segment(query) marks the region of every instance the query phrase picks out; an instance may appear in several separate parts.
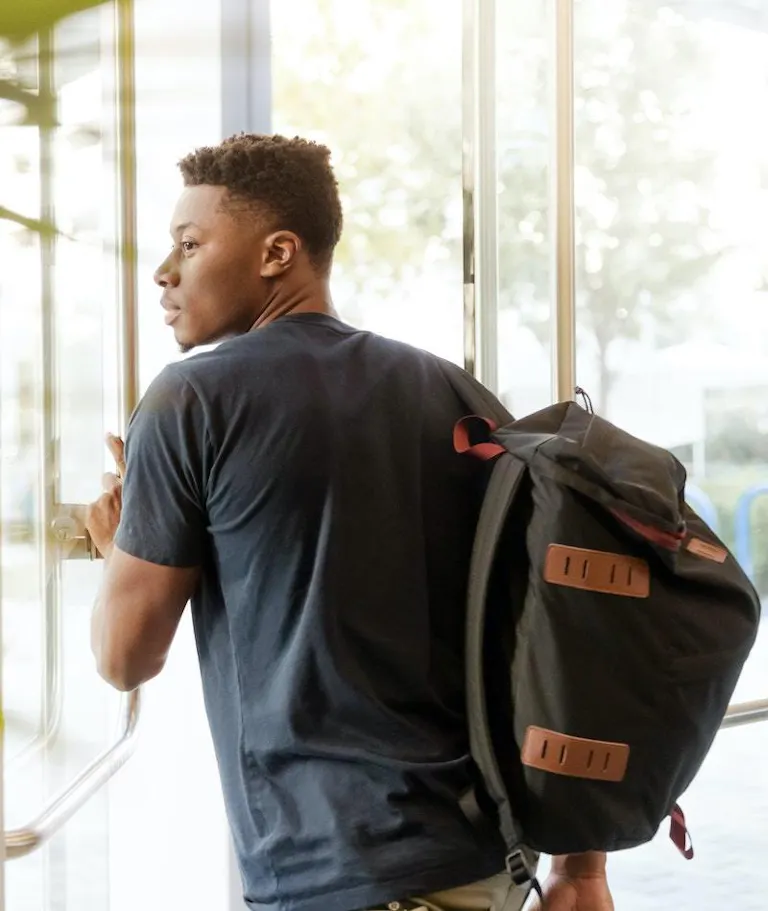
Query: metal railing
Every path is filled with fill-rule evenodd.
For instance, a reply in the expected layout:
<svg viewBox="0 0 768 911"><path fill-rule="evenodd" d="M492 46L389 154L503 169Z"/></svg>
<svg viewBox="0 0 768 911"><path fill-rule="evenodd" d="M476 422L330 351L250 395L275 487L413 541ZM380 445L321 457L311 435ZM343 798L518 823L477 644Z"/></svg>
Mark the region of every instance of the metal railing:
<svg viewBox="0 0 768 911"><path fill-rule="evenodd" d="M115 743L102 753L75 778L67 787L57 794L38 816L25 826L5 832L5 859L15 859L31 853L54 835L125 763L133 751L140 704L140 696L137 690L124 697L123 716L120 735Z"/></svg>
<svg viewBox="0 0 768 911"><path fill-rule="evenodd" d="M732 704L727 711L721 727L725 729L733 727L756 723L768 720L768 698L754 701Z"/></svg>

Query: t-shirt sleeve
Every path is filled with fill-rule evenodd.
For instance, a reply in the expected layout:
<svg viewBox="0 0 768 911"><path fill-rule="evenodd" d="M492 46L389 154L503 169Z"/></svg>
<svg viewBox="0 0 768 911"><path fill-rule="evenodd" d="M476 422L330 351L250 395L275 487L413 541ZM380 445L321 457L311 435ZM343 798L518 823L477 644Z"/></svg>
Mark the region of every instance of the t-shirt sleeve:
<svg viewBox="0 0 768 911"><path fill-rule="evenodd" d="M205 481L207 433L204 409L197 393L175 365L170 365L153 381L132 417L126 435L125 448L126 470L122 494L122 513L115 540L119 549L152 563L178 567L190 567L202 564L206 536Z"/></svg>

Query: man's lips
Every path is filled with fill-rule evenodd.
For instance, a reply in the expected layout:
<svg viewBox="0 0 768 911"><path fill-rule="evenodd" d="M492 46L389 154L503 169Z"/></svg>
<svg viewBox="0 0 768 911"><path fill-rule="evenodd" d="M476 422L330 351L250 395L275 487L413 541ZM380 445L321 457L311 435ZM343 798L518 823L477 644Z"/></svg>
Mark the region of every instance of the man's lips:
<svg viewBox="0 0 768 911"><path fill-rule="evenodd" d="M175 305L164 295L163 295L160 302L162 307L166 311L164 319L167 326L173 323L180 313L181 312L180 308Z"/></svg>

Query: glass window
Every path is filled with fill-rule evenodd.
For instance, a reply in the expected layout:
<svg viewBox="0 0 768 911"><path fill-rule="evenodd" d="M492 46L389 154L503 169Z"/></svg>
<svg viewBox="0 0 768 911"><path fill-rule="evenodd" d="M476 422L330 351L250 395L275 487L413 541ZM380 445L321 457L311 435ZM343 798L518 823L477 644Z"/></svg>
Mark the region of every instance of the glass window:
<svg viewBox="0 0 768 911"><path fill-rule="evenodd" d="M463 364L461 129L461 0L416 0L405 5L394 0L361 0L353 4L339 0L298 0L290 4L272 2L273 45L274 127L277 132L307 136L330 146L345 209L345 232L336 257L334 287L341 316L352 323L430 350Z"/></svg>
<svg viewBox="0 0 768 911"><path fill-rule="evenodd" d="M179 882L184 882L184 903L193 911L228 908L228 834L219 779L204 707L190 612L185 611L164 672L146 687L139 727L138 749L109 785L111 875L110 911L165 911L179 903ZM166 364L180 356L160 309L160 291L153 281L153 272L171 248L170 224L174 206L183 186L177 161L196 147L218 143L222 137L222 53L232 55L232 48L222 43L221 19L223 3L217 1L191 7L188 0L134 0L135 49L137 270L139 383L141 395ZM244 15L250 4L244 1L239 8Z"/></svg>
<svg viewBox="0 0 768 911"><path fill-rule="evenodd" d="M2 523L1 555L3 588L3 684L6 724L4 732L6 762L11 761L38 738L43 696L41 644L43 633L38 479L42 457L38 392L40 381L39 351L41 319L40 235L24 226L23 220L40 218L39 133L35 127L17 125L21 110L11 102L1 101L0 112L0 172L13 178L4 180L2 204L19 218L0 220L0 262L16 264L16 268L3 268L0 273L0 386L3 398L0 413L0 504ZM10 48L0 48L0 67L5 76L16 79L31 90L36 90L36 73L30 78L20 59L34 54L34 48L26 47L12 54Z"/></svg>
<svg viewBox="0 0 768 911"><path fill-rule="evenodd" d="M41 98L55 98L56 126L3 126L0 167L15 178L3 183L3 202L23 219L0 221L0 257L4 264L0 287L0 362L2 366L2 425L0 429L2 525L3 695L6 711L5 819L7 828L24 827L107 746L113 734L111 711L117 700L98 679L89 648L90 616L101 568L87 560L70 560L59 522L66 504L89 502L97 491L104 464L103 434L110 403L114 403L116 337L109 316L116 300L114 131L116 111L110 74L114 70L112 10L92 10L57 26L51 36L5 55L3 70ZM106 844L106 792L100 792L52 839L28 856L11 860L6 869L6 904L15 909L104 909L108 904L109 883ZM57 231L39 230L40 220Z"/></svg>
<svg viewBox="0 0 768 911"><path fill-rule="evenodd" d="M196 147L216 144L221 140L222 104L222 65L221 2L199 5L191 16L189 4L183 0L136 0L134 17L136 54L135 74L137 182L139 337L141 393L168 362L180 358L172 334L163 324L159 290L152 279L155 269L166 257L171 247L170 225L174 206L183 186L177 162ZM243 2L241 12L245 13L248 5Z"/></svg>
<svg viewBox="0 0 768 911"><path fill-rule="evenodd" d="M671 4L633 0L606 4L597 0L576 0L575 147L577 275L577 378L602 414L627 430L674 451L690 471L689 500L737 553L763 595L768 594L768 333L766 269L768 265L768 124L758 113L768 106L768 32L754 29L739 2L708 3L706 16L694 3ZM763 823L768 793L761 758L768 744L768 725L721 732L701 775L684 800L698 856L690 865L679 857L663 833L654 845L619 856L613 864L617 906L625 910L698 909L736 903L741 907L759 907L768 888L768 874L761 859L768 848L768 831ZM768 696L768 641L763 630L735 695L742 700Z"/></svg>

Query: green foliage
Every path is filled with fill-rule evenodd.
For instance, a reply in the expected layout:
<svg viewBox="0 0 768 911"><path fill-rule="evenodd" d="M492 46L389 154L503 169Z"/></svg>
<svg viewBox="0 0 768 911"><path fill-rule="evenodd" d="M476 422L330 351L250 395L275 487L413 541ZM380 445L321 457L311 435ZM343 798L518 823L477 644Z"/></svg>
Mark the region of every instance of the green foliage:
<svg viewBox="0 0 768 911"><path fill-rule="evenodd" d="M36 126L40 128L51 128L55 126L55 99L45 92L32 88L14 72L14 53L19 44L53 28L59 21L75 14L102 4L105 0L8 0L0 6L0 73L14 73L0 77L0 107L4 102L20 109L14 121L21 126ZM31 231L41 234L56 234L54 225L37 219L32 219L0 205L0 220L9 220ZM33 69L37 69L39 52L36 41L31 41ZM31 51L25 50L24 54L29 59Z"/></svg>
<svg viewBox="0 0 768 911"><path fill-rule="evenodd" d="M102 4L105 0L6 0L0 7L0 36L15 42L23 40L51 28L60 20L82 11Z"/></svg>

